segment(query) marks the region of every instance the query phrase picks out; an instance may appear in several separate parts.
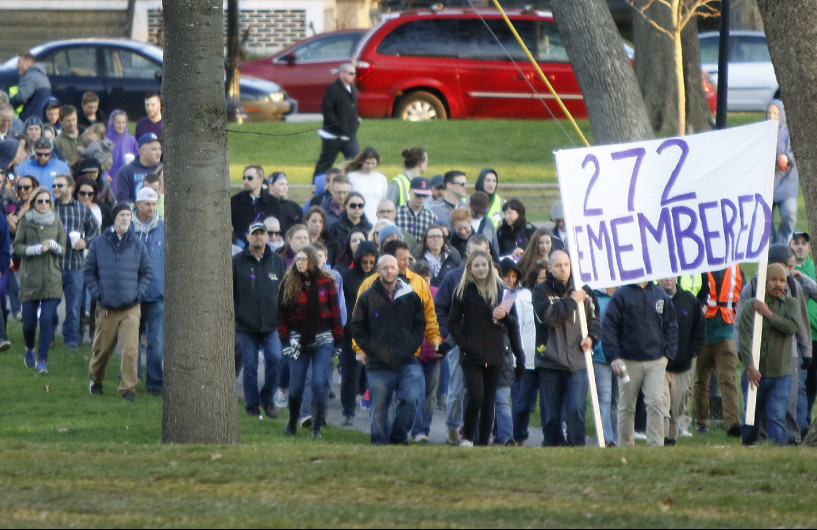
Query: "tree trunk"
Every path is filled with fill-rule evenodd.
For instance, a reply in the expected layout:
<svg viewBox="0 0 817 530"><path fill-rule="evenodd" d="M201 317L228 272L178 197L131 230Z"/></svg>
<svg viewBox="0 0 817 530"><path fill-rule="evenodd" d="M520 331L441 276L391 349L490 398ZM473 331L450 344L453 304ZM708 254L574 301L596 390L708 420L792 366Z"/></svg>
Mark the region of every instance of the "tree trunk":
<svg viewBox="0 0 817 530"><path fill-rule="evenodd" d="M756 0L731 0L729 16L730 26L731 30L754 30L763 31L763 23L759 9Z"/></svg>
<svg viewBox="0 0 817 530"><path fill-rule="evenodd" d="M583 95L588 112L595 142L601 144L624 142L652 138L652 130L634 72L622 47L621 39L605 0L553 0L552 9Z"/></svg>
<svg viewBox="0 0 817 530"><path fill-rule="evenodd" d="M660 137L674 134L679 130L677 109L678 93L678 85L672 75L669 66L673 64L674 46L672 39L649 22L648 18L661 27L669 28L671 23L671 12L665 5L655 3L644 11L644 16L639 13L634 14L633 28L635 52L635 72L652 128Z"/></svg>
<svg viewBox="0 0 817 530"><path fill-rule="evenodd" d="M817 124L814 119L817 114L817 85L813 81L817 76L817 5L817 0L802 0L794 3L789 0L758 0L757 4L761 13L771 57L781 92L784 96L785 109L795 161L798 166L810 233L814 234L817 229Z"/></svg>
<svg viewBox="0 0 817 530"><path fill-rule="evenodd" d="M164 124L163 140L166 183L166 268L165 313L164 404L162 426L162 443L230 444L239 442L237 403L234 391L234 322L230 255L229 194L224 77L223 26L222 3L205 0L164 0L165 47L163 72Z"/></svg>
<svg viewBox="0 0 817 530"><path fill-rule="evenodd" d="M698 132L712 130L714 123L713 117L702 86L702 73L700 63L700 47L698 37L697 17L693 17L685 26L682 33L684 81L686 93L686 110L687 132Z"/></svg>

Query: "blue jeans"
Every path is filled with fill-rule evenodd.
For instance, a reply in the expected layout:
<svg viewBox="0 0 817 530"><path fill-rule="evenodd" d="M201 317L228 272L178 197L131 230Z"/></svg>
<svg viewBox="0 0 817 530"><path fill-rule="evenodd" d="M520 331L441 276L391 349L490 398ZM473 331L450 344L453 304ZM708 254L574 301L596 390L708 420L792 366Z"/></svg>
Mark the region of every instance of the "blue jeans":
<svg viewBox="0 0 817 530"><path fill-rule="evenodd" d="M446 395L446 424L448 428L459 429L463 422L463 403L465 391L461 366L459 362L460 352L459 348L455 346L445 355L445 361L448 365L449 375L448 391Z"/></svg>
<svg viewBox="0 0 817 530"><path fill-rule="evenodd" d="M399 444L405 444L416 413L417 404L424 392L424 374L419 362L415 361L396 370L382 369L367 369L367 376L369 383L371 399L371 441L372 445ZM389 413L393 399L397 400L392 425L389 427Z"/></svg>
<svg viewBox="0 0 817 530"><path fill-rule="evenodd" d="M424 374L424 393L419 398L415 417L411 432L412 436L422 434L426 436L430 435L430 429L436 397L440 371L440 361L437 360L429 362L424 362L420 363Z"/></svg>
<svg viewBox="0 0 817 530"><path fill-rule="evenodd" d="M605 363L593 362L594 368L595 380L597 388L602 425L605 443L613 443L618 444L618 378L614 374L610 365Z"/></svg>
<svg viewBox="0 0 817 530"><path fill-rule="evenodd" d="M772 215L770 231L770 244L777 243L787 244L793 233L796 223L798 206L796 197L773 203L772 208ZM779 209L780 219L780 225L775 229L774 222L774 210Z"/></svg>
<svg viewBox="0 0 817 530"><path fill-rule="evenodd" d="M12 314L15 314L21 311L21 303L19 299L19 284L16 272L13 271L9 271L6 286L6 293L9 299L9 308Z"/></svg>
<svg viewBox="0 0 817 530"><path fill-rule="evenodd" d="M502 387L497 389L495 400L495 418L494 439L497 443L502 444L514 440L513 431L513 419L511 405L511 387Z"/></svg>
<svg viewBox="0 0 817 530"><path fill-rule="evenodd" d="M146 390L153 392L161 392L163 385L163 370L164 320L164 300L153 302L142 302L141 308L140 335L144 333L147 339L146 360ZM141 358L139 364L141 367Z"/></svg>
<svg viewBox="0 0 817 530"><path fill-rule="evenodd" d="M49 349L54 336L54 327L53 322L57 307L61 299L55 298L50 299L35 300L22 302L23 330L24 341L26 350L34 350L37 324L37 310L40 309L40 315L39 320L40 330L39 345L37 351L37 360L47 361Z"/></svg>
<svg viewBox="0 0 817 530"><path fill-rule="evenodd" d="M62 273L62 280L65 303L65 317L62 328L62 332L65 346L71 348L77 347L81 341L79 333L79 319L84 281L82 270L64 270Z"/></svg>
<svg viewBox="0 0 817 530"><path fill-rule="evenodd" d="M317 403L318 401L313 400L313 387L312 380L313 366L311 363L306 372L306 376L304 382L304 387L301 400L302 401L301 406L300 417L303 418L311 415L311 406L313 402ZM328 398L328 392L333 370L333 358L330 354L326 375L327 387L327 400ZM312 362L313 364L316 362L314 358Z"/></svg>
<svg viewBox="0 0 817 530"><path fill-rule="evenodd" d="M328 395L330 366L333 352L333 343L329 343L313 348L302 348L300 355L297 359L289 358L290 379L289 386L289 399L303 400L308 368L312 367L311 388L311 403L326 403Z"/></svg>
<svg viewBox="0 0 817 530"><path fill-rule="evenodd" d="M440 371L438 389L436 394L439 402L444 402L448 391L449 379L450 379L448 363L443 359L440 363Z"/></svg>
<svg viewBox="0 0 817 530"><path fill-rule="evenodd" d="M544 437L543 446L557 446L561 445L582 446L586 445L586 407L588 387L587 374L586 370L571 372L560 370L541 369L540 388L539 388L544 404L544 420L542 428ZM565 440L562 429L563 418L567 426L567 440ZM567 417L562 417L563 406Z"/></svg>
<svg viewBox="0 0 817 530"><path fill-rule="evenodd" d="M520 380L517 380L511 388L512 393L513 437L515 441L522 443L528 439L529 435L529 422L531 410L539 387L537 370L527 369Z"/></svg>
<svg viewBox="0 0 817 530"><path fill-rule="evenodd" d="M767 436L769 440L780 446L787 446L788 436L786 426L786 415L792 382L791 375L777 378L762 377L758 386L754 426L744 425L742 431L743 445L751 445L756 442L758 438L760 422L765 418ZM742 387L745 399L748 394L748 382L745 371L742 376Z"/></svg>
<svg viewBox="0 0 817 530"><path fill-rule="evenodd" d="M266 333L251 333L237 332L241 346L243 367L244 371L243 378L243 383L245 402L245 406L247 410L258 408L260 403L272 403L273 394L277 380L277 375L282 357L282 351L277 331ZM263 352L265 363L265 381L260 393L258 387L258 350Z"/></svg>

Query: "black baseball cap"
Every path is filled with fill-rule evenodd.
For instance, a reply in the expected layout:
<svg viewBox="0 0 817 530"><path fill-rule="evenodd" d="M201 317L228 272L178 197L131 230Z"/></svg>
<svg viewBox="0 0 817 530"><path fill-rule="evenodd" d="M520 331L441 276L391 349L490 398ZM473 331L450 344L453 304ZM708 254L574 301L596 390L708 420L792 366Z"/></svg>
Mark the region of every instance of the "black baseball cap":
<svg viewBox="0 0 817 530"><path fill-rule="evenodd" d="M808 233L804 231L797 231L792 234L792 239L796 239L800 237L804 237L807 242L810 242L810 237Z"/></svg>

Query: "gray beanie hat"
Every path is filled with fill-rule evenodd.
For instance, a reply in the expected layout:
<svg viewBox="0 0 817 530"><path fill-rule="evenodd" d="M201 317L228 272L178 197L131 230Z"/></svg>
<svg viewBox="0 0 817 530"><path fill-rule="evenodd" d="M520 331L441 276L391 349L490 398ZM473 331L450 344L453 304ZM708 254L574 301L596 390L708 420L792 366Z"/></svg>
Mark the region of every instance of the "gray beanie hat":
<svg viewBox="0 0 817 530"><path fill-rule="evenodd" d="M780 243L774 244L769 247L768 262L769 264L776 263L780 263L787 267L787 265L792 252L790 250L785 244Z"/></svg>
<svg viewBox="0 0 817 530"><path fill-rule="evenodd" d="M390 236L395 234L402 236L400 228L395 224L389 224L384 226L378 231L379 240L381 244Z"/></svg>
<svg viewBox="0 0 817 530"><path fill-rule="evenodd" d="M551 221L564 220L563 204L561 200L554 202L551 209L550 216Z"/></svg>

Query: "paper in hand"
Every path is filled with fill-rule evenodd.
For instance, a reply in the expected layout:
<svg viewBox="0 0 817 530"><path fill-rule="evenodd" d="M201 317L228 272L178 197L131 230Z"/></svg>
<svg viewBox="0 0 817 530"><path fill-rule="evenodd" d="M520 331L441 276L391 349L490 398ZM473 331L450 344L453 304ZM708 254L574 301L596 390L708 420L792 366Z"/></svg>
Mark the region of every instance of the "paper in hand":
<svg viewBox="0 0 817 530"><path fill-rule="evenodd" d="M506 313L510 313L510 312L513 307L517 294L516 292L506 288L503 292L503 296L500 305Z"/></svg>

